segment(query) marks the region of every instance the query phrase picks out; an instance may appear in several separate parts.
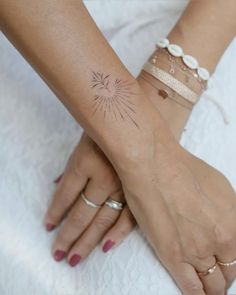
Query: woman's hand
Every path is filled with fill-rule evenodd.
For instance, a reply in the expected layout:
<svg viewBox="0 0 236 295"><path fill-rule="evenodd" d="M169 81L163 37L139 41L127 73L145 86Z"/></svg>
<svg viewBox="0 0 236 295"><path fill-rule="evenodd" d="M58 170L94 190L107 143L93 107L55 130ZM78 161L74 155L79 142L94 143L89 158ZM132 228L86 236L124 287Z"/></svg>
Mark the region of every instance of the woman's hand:
<svg viewBox="0 0 236 295"><path fill-rule="evenodd" d="M231 186L224 176L213 168L191 155L177 146L175 152L170 150L174 157L166 156L167 149L156 154L157 158L153 157L151 163L143 176L136 174L136 171L143 171L145 161L139 161L143 167L134 169L129 173L130 167L126 170L130 185L125 187L130 205L158 256L175 280L184 294L224 294L224 288L230 285L235 276L235 268L217 267L216 271L209 276L203 276L199 278L195 270L204 271L214 264L214 254L220 261L229 261L234 259L233 246L235 235L234 225L235 215L235 195ZM107 185L115 190L119 190L119 182L116 174L102 152L87 136L83 135L82 141L75 151L68 166L75 167L69 171L77 171L76 167L83 167L84 171L99 160L100 165L95 167L106 167L101 171L107 171L109 175L113 175L111 183L116 183L116 185ZM177 138L190 113L170 100L163 102L150 85L138 78L139 82L150 99L168 121ZM103 241L112 240L119 242L119 236L116 232L123 232L125 237L134 225L134 220L127 208L122 213L115 227L109 231ZM167 161L157 165L158 169L151 164L155 161L159 161L164 155ZM62 212L65 212L64 203L57 200L58 205ZM73 238L65 250L70 251L68 257L77 251L68 250L73 242ZM98 239L82 257L84 258L98 243ZM64 181L61 181L55 195L61 196L60 190ZM83 188L82 184L74 195L74 200ZM84 160L84 167L75 163L83 163L76 158ZM48 212L55 210L53 202ZM90 155L91 151L94 156L84 158L84 154ZM93 240L93 236L88 236L88 243ZM100 169L92 169L101 175ZM63 238L63 228L60 232ZM76 238L79 244L78 233ZM76 175L73 180L77 182ZM123 227L127 229L124 234ZM85 177L79 177L80 181ZM104 176L101 182L104 184ZM109 193L105 197L101 202L105 200ZM46 219L52 221L57 219ZM122 163L122 168L126 167ZM55 224L60 223L56 220Z"/></svg>
<svg viewBox="0 0 236 295"><path fill-rule="evenodd" d="M227 262L234 260L236 255L235 247L236 239L236 206L235 192L225 177L215 169L184 150L178 145L174 148L154 142L151 144L145 143L145 147L139 147L145 149L151 145L152 157L148 158L148 151L142 152L135 158L129 157L125 159L126 165L119 161L121 169L118 173L122 176L122 183L129 206L141 227L146 234L157 255L169 271L184 294L225 294L225 290L229 287L236 275L236 266L229 267L217 265L216 269L212 274L205 276L199 276L196 272L203 272L214 265L216 260ZM179 137L180 132L176 128L176 121L180 127L187 119L189 112L170 100L163 101L157 94L154 88L140 78L139 82L148 96L169 122L176 136ZM173 112L174 108L178 112Z"/></svg>
<svg viewBox="0 0 236 295"><path fill-rule="evenodd" d="M199 278L196 271L204 271L214 263L216 258L225 261L235 259L235 195L230 185L222 175L182 149L172 138L168 128L140 90L138 86L111 49L80 1L43 1L36 5L34 1L24 1L25 6L16 1L1 0L0 22L3 32L23 54L59 97L71 113L99 145L111 161L119 176L130 208L152 245L155 251L185 294L223 294L225 281L223 274L228 278L226 271L218 267L211 275ZM209 69L213 69L224 50L235 35L235 1L217 1L205 1L191 1L188 7L170 36L174 43L180 40L186 51L199 58ZM67 208L86 183L86 178L79 173L80 180L72 190L71 183L77 180L76 173L68 173L68 177L64 176L58 188L66 197ZM76 236L84 231L87 224L80 216L75 219L72 238ZM213 184L209 186L200 183L202 178L196 176L195 166L203 166L203 180ZM90 83L94 80L103 84L101 95ZM99 101L104 108L94 116L94 106ZM111 191L99 190L98 199L106 198ZM118 95L123 96L126 106L120 106L117 100ZM107 102L109 102L110 117L105 117ZM231 267L227 271L233 279L235 269ZM91 210L87 217L86 222L95 215ZM202 44L208 44L203 51ZM97 80L91 74L99 76ZM65 43L65 36L70 36ZM113 85L112 90L107 85ZM92 176L87 174L87 180ZM68 247L66 240L64 246ZM96 190L91 188L91 193Z"/></svg>
<svg viewBox="0 0 236 295"><path fill-rule="evenodd" d="M236 255L235 245L236 239L236 230L235 223L236 217L235 194L230 184L223 175L205 163L178 147L174 150L169 149L168 146L153 146L152 158L148 159L142 156L138 159L126 160L126 169L118 172L123 175L122 180L124 191L128 204L138 223L147 237L157 255L169 271L184 294L224 294L225 290L236 276L236 270L235 266L229 268L217 265L216 269L212 274L205 276L198 276L197 272L204 272L213 266L217 260L227 262L234 260ZM132 166L132 171L128 169Z"/></svg>
<svg viewBox="0 0 236 295"><path fill-rule="evenodd" d="M96 228L97 223L102 223L99 214L99 219L93 219L98 210L88 207L81 198L80 193L83 190L85 195L95 203L101 204L115 191L120 191L117 200L124 201L121 185L117 175L113 168L103 153L95 143L84 133L79 143L71 156L64 174L64 178L60 177L57 182L59 184L57 188L52 201L45 217L45 224L48 231L60 225L65 217L66 219L53 244L52 253L57 261L62 260L66 255L69 262L79 260L81 256L84 259L95 247L102 239L103 250L108 251L108 248L119 244L129 233L136 224L135 220L132 215L127 206L126 206L116 222L115 220L119 214L108 208L104 211L109 214L103 218L109 219L112 213L111 221L107 220L102 232L94 236L90 234L91 229ZM181 132L185 122L186 116L185 110L181 108L176 109L176 104L170 104L167 109L165 101L165 107L160 109L161 113L167 120L173 130L174 135L178 137ZM154 103L160 107L161 103L160 99L149 85L144 84L142 78L137 78L145 92ZM74 219L79 219L84 228L80 228L75 224ZM74 254L76 254L77 259L71 259ZM89 226L95 220L95 225ZM77 229L73 230L76 225Z"/></svg>
<svg viewBox="0 0 236 295"><path fill-rule="evenodd" d="M52 250L55 260L60 261L66 256L70 265L75 266L82 259L86 258L102 239L103 252L107 252L112 247L119 244L132 230L135 225L135 220L126 205L122 211L113 209L105 205L100 208L94 208L86 204L81 197L82 190L84 195L95 204L101 205L110 197L114 200L125 203L121 185L118 176L98 146L84 133L81 139L72 154L63 175L58 182L57 188L50 206L45 217L45 223L48 230L52 230L55 226L59 226L65 216L65 219L53 244Z"/></svg>

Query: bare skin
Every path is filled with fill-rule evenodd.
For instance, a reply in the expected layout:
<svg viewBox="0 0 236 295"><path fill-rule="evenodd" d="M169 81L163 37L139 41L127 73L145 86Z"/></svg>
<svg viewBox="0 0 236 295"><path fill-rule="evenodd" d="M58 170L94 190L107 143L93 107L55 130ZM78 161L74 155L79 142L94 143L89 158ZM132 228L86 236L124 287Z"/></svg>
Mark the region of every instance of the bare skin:
<svg viewBox="0 0 236 295"><path fill-rule="evenodd" d="M104 202L108 196L113 194L112 198L123 202L122 191L117 174L107 160L102 152L86 134L83 135L82 139L74 151L59 185L45 218L45 223L50 223L55 225L59 225L65 212L72 203L76 200L76 204L70 212L66 222L62 227L53 244L53 254L58 249L64 251L69 263L74 255L79 255L83 260L93 250L100 241L103 248L108 241L112 241L111 248L113 248L120 244L124 239L132 230L136 223L127 205L121 215L107 208L100 210L96 210L87 207L81 199L78 199L79 194L85 187L85 192L93 202L100 204ZM225 224L229 225L235 217L235 194L231 186L225 177L220 173L202 161L189 155L185 159L192 168L192 172L198 181L199 185L203 191L203 195L209 199L210 206L216 206L220 212L215 218L215 228L212 224L212 236L221 233L223 239L228 239L231 233L225 232ZM140 77L138 79L145 92L156 107L160 110L163 117L172 118L169 123L173 133L178 138L182 131L190 111L171 100L163 101L163 98L158 95L154 88ZM78 186L77 190L68 194L69 190L65 190L66 194L59 190L70 185L68 179L74 174L78 181ZM226 280L227 288L231 285L234 278L234 273L230 270L222 268L223 274L222 281ZM172 243L164 247L167 261L171 261L173 254ZM217 289L206 280L209 291L213 294L217 294ZM195 249L195 238L192 234L189 242ZM201 249L196 249L196 255L204 255ZM182 215L182 208L176 208L178 214ZM91 183L96 183L96 185L87 184L88 176ZM186 216L181 217L185 219L190 219ZM167 241L168 236L162 238ZM95 217L96 211L100 212ZM220 220L220 216L223 216L223 220ZM202 243L204 243L204 237L202 237ZM229 216L226 221L225 215ZM99 187L102 193L99 194ZM153 83L153 78L149 78ZM156 81L157 86L160 82ZM222 248L226 246L223 243Z"/></svg>
<svg viewBox="0 0 236 295"><path fill-rule="evenodd" d="M156 254L170 273L184 294L224 294L226 282L235 277L235 268L226 270L219 267L211 276L199 277L196 271L204 271L215 263L216 258L222 261L234 260L235 256L235 219L234 192L223 176L213 169L181 148L158 110L154 108L140 86L121 64L119 60L104 39L84 8L82 2L74 1L49 1L40 3L27 0L17 1L0 0L0 24L4 33L31 63L58 96L75 118L106 155L119 176L128 205L141 228L146 235ZM180 44L199 59L202 65L212 69L235 33L235 1L216 1L204 1L200 0L191 2L182 18L170 35L172 41ZM225 189L214 191L214 201L211 189L209 193L193 169L193 161L204 168L207 182L211 183L214 174L217 179L217 186L220 182ZM117 120L112 116L104 116L104 111L100 109L93 116L95 95L106 97L100 101L113 100L113 111L117 108ZM127 104L132 104L134 112L118 105L114 100L116 95L115 84L117 80L126 81L129 93L122 94ZM112 83L112 96L101 92L106 89L98 89L93 85L94 72L110 76ZM208 50L200 50L198 45L211 39L214 50L209 54ZM217 36L221 41L216 40L212 36ZM209 17L214 25L209 25ZM200 25L195 21L201 19ZM105 88L109 88L104 81ZM74 176L74 182L78 181Z"/></svg>
<svg viewBox="0 0 236 295"><path fill-rule="evenodd" d="M124 239L132 230L137 223L126 205L125 209L120 216L120 212L111 212L114 210L108 210L100 222L95 215L98 211L84 206L84 202L78 202L79 192L84 191L85 195L90 197L96 204L102 204L108 197L115 193L113 199L124 202L124 196L121 194L115 194L123 191L117 174L99 147L84 133L79 143L76 147L68 162L67 167L63 173L64 177L60 177L58 186L45 217L45 223L50 231L59 225L66 213L71 208L71 204L77 200L78 206L73 206L73 210L66 216L68 221L64 224L54 242L52 249L53 255L58 250L65 252L60 260L66 256L69 263L72 256L78 254L83 260L93 250L100 241L103 248L107 241L113 241L113 248L120 244ZM171 100L164 101L157 93L157 91L144 80L140 77L137 79L144 90L146 94L167 121L176 139L179 140L181 134L191 110L189 110ZM69 179L73 177L77 179L77 186L75 190L71 191L74 181ZM79 231L78 224L78 219L83 219L83 227ZM97 230L97 223L104 226L101 231ZM150 82L158 84L150 75ZM93 235L87 234L94 226ZM72 230L76 224L77 231ZM202 170L197 170L200 176ZM71 247L77 239L75 246ZM88 217L85 215L88 209ZM91 210L93 214L89 216ZM100 189L102 193L98 194ZM85 229L89 226L89 230ZM71 217L73 215L77 218Z"/></svg>

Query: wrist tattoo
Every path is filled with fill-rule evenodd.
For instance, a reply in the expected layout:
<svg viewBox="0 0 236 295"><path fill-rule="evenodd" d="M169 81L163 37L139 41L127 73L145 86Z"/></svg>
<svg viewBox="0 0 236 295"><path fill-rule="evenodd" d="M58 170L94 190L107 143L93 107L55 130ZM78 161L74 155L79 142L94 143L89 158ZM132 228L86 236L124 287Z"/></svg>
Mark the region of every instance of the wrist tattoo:
<svg viewBox="0 0 236 295"><path fill-rule="evenodd" d="M100 72L93 72L92 77L92 82L91 87L96 91L93 97L93 111L92 115L98 112L102 113L104 120L107 116L111 116L117 120L122 119L123 121L130 120L138 129L139 127L136 121L135 117L136 117L135 105L131 99L136 93L133 92L131 88L134 83L119 79L113 79L110 74L106 75Z"/></svg>

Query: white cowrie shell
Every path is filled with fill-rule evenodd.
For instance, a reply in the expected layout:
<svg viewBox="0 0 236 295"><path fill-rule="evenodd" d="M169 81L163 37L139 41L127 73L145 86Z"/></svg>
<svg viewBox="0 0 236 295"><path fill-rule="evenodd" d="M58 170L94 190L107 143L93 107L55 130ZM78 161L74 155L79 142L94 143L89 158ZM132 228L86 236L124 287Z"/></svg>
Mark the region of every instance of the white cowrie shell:
<svg viewBox="0 0 236 295"><path fill-rule="evenodd" d="M201 79L206 81L210 78L210 74L207 69L203 68L198 68L197 71L198 74Z"/></svg>
<svg viewBox="0 0 236 295"><path fill-rule="evenodd" d="M165 38L165 39L160 40L157 44L157 47L164 48L166 48L169 44L169 40Z"/></svg>
<svg viewBox="0 0 236 295"><path fill-rule="evenodd" d="M196 70L196 72L193 76L197 77L197 74L202 80L206 81L209 80L210 76L210 74L208 70L204 68L199 67L197 59L196 60L193 56L187 55L185 55L182 48L179 46L175 44L170 44L169 40L166 37L158 42L157 42L156 46L164 49L165 47L171 55L175 57L182 57L183 62L187 67L191 69Z"/></svg>
<svg viewBox="0 0 236 295"><path fill-rule="evenodd" d="M183 57L183 61L185 65L189 67L191 69L197 69L198 67L198 61L193 57L189 55L184 55Z"/></svg>
<svg viewBox="0 0 236 295"><path fill-rule="evenodd" d="M181 47L177 45L173 44L171 44L168 46L168 50L170 54L176 57L181 57L183 55L183 51Z"/></svg>

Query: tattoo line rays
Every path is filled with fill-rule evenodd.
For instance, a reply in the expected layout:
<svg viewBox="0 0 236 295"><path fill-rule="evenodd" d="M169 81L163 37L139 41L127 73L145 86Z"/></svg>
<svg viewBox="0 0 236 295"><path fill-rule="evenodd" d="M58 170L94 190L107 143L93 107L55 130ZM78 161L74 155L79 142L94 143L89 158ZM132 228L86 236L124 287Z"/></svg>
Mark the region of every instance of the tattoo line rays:
<svg viewBox="0 0 236 295"><path fill-rule="evenodd" d="M134 84L125 80L117 79L112 82L111 75L105 75L99 72L93 72L92 77L92 83L91 88L97 89L97 93L93 97L93 111L92 116L97 112L102 112L104 119L108 115L112 115L116 120L120 117L124 121L128 118L135 126L139 128L139 126L134 118L136 113L135 108L135 104L129 99L137 93L132 92L130 87Z"/></svg>

